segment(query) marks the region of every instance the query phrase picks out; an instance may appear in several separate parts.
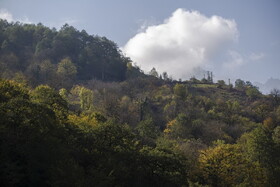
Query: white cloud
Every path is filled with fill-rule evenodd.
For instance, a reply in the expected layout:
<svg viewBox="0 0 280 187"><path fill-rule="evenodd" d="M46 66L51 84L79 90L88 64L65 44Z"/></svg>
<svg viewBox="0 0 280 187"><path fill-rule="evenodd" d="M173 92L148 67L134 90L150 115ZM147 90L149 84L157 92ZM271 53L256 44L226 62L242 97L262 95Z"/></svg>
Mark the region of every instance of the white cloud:
<svg viewBox="0 0 280 187"><path fill-rule="evenodd" d="M249 57L249 59L253 61L257 61L262 59L266 56L265 55L264 53L252 53Z"/></svg>
<svg viewBox="0 0 280 187"><path fill-rule="evenodd" d="M245 61L243 56L239 53L236 51L229 50L227 54L229 60L225 63L223 64L224 68L229 70L233 70L243 65L244 65Z"/></svg>
<svg viewBox="0 0 280 187"><path fill-rule="evenodd" d="M160 72L166 71L175 78L189 78L195 68L200 67L211 61L213 57L226 48L226 44L236 41L238 37L238 33L236 23L232 20L228 20L218 16L207 17L196 11L186 11L182 9L177 9L170 18L166 19L163 24L148 26L145 31L139 33L129 40L123 49L124 53L140 66L144 71L148 71L154 67Z"/></svg>
<svg viewBox="0 0 280 187"><path fill-rule="evenodd" d="M30 23L32 23L27 16L21 17L23 18L15 19L11 13L5 9L0 9L0 19L3 19L8 21L9 22L13 22L18 21L22 23L32 24Z"/></svg>
<svg viewBox="0 0 280 187"><path fill-rule="evenodd" d="M12 14L5 9L0 9L0 19L3 19L9 21L7 22L11 22L14 21L13 16Z"/></svg>
<svg viewBox="0 0 280 187"><path fill-rule="evenodd" d="M224 70L228 71L229 70L231 71L241 67L247 64L249 64L253 62L258 61L264 58L265 56L265 54L263 53L252 53L249 55L243 55L236 51L230 50L226 53L228 59L227 61L223 63L223 66Z"/></svg>
<svg viewBox="0 0 280 187"><path fill-rule="evenodd" d="M32 24L33 22L29 20L30 19L26 16L25 16L17 21L19 21L19 22L28 24Z"/></svg>
<svg viewBox="0 0 280 187"><path fill-rule="evenodd" d="M145 31L149 26L153 26L154 25L159 24L155 18L153 17L150 18L146 20L142 19L140 19L137 21L139 26L138 30L136 31L140 33L141 32L145 32Z"/></svg>

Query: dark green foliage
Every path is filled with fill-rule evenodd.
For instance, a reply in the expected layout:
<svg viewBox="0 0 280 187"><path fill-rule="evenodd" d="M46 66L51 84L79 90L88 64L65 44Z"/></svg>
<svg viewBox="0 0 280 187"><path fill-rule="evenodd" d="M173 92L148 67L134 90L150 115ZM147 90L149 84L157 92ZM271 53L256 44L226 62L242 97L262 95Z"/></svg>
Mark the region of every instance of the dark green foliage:
<svg viewBox="0 0 280 187"><path fill-rule="evenodd" d="M52 170L54 169L59 170L63 169L65 163L71 160L70 158L62 159L66 152L63 151L67 148L60 142L66 137L66 131L55 125L59 123L54 111L40 104L32 102L26 90L16 83L5 81L0 81L0 94L1 98L0 107L0 121L1 129L0 134L1 152L0 157L1 161L0 170L1 186L40 186L54 183L52 176L60 177L60 174ZM67 183L71 184L70 179ZM74 165L68 168L75 167Z"/></svg>
<svg viewBox="0 0 280 187"><path fill-rule="evenodd" d="M187 90L186 86L181 84L178 84L178 83L174 86L173 90L175 95L182 99L184 99L185 95L186 97Z"/></svg>
<svg viewBox="0 0 280 187"><path fill-rule="evenodd" d="M257 128L252 132L250 138L249 136L247 145L248 149L248 153L251 160L256 161L265 169L268 180L271 185L276 186L279 184L280 180L279 181L280 169L280 163L279 158L280 154L279 143L275 137L276 137L277 132L277 128L275 128L275 132L273 133L268 130L264 128Z"/></svg>
<svg viewBox="0 0 280 187"><path fill-rule="evenodd" d="M235 82L235 88L240 89L240 90L244 89L246 84L245 83L243 80L239 79L238 78Z"/></svg>
<svg viewBox="0 0 280 187"><path fill-rule="evenodd" d="M153 77L140 77L121 83L89 82L87 87L83 86L74 86L71 90L63 89L58 91L49 86L41 85L33 89L27 87L13 81L1 81L0 88L0 102L1 163L0 168L1 186L19 185L26 186L119 186L187 186L189 181L211 184L206 177L213 175L210 170L206 175L201 176L200 164L205 164L201 168L208 168L207 163L200 163L201 150L210 146L231 143L242 147L242 151L238 153L241 158L252 167L256 166L258 170L251 170L249 175L255 177L252 184L276 184L279 167L278 114L280 109L270 106L275 106L270 97L265 97L261 95L253 100L246 96L246 91L239 91L222 89L214 87L198 87L183 83L171 85ZM230 171L224 179L224 184L239 183L229 177ZM243 174L238 174L242 179L242 184L251 184ZM248 138L237 141L243 135L250 131ZM257 177L265 173L263 181ZM261 125L263 119L263 128L254 129ZM227 163L226 167L233 167Z"/></svg>
<svg viewBox="0 0 280 187"><path fill-rule="evenodd" d="M126 78L128 58L124 57L115 43L104 37L94 36L88 35L84 30L80 32L73 27L66 24L58 31L46 27L41 24L34 25L30 24L8 23L4 20L0 20L0 45L1 43L0 57L1 77L6 78L11 78L13 72L23 72L28 80L33 85L37 85L41 83L48 83L57 88L68 87L78 81L75 80L86 80L97 79L105 81L122 81ZM67 64L67 68L72 70L70 72L65 69L66 66L62 66L63 59L70 59L71 64ZM61 80L54 85L53 79ZM45 66L52 67L49 69Z"/></svg>
<svg viewBox="0 0 280 187"><path fill-rule="evenodd" d="M178 186L187 185L186 173L187 169L184 163L183 157L174 153L148 147L141 145L128 125L118 125L117 122L111 120L104 122L97 120L96 126L89 126L85 128L81 126L77 126L62 116L67 114L68 109L65 100L53 89L47 86L39 86L29 94L27 90L17 83L10 81L0 81L0 138L0 146L1 151L0 156L1 161L0 168L0 181L1 186L146 186ZM153 125L148 122L148 125L140 125L143 131L150 131ZM151 135L155 139L154 133L152 128Z"/></svg>

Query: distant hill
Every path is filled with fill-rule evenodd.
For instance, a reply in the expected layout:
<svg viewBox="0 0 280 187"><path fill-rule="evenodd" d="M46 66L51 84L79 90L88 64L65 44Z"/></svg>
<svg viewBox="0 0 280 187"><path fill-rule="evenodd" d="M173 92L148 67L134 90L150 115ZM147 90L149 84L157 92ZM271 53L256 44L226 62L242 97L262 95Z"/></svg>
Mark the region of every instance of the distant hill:
<svg viewBox="0 0 280 187"><path fill-rule="evenodd" d="M268 94L272 91L270 90L276 89L280 89L280 79L277 79L271 78L267 80L264 84L257 82L255 84L263 94Z"/></svg>
<svg viewBox="0 0 280 187"><path fill-rule="evenodd" d="M0 19L0 78L5 78L10 79L16 75L27 80L31 85L35 86L39 84L49 84L54 87L67 87L78 82L95 79L105 81L122 81L126 79L127 75L127 63L131 61L123 55L116 43L106 38L95 35L89 35L85 30L79 31L73 27L66 24L59 30L49 28L41 24L23 24L18 22L12 23ZM54 80L56 80L54 85Z"/></svg>

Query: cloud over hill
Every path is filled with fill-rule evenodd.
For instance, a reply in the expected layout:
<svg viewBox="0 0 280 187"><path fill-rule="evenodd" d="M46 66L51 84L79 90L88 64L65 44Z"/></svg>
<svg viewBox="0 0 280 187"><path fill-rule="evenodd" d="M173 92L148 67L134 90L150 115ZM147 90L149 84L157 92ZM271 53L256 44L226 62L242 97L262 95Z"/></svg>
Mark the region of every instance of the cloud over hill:
<svg viewBox="0 0 280 187"><path fill-rule="evenodd" d="M218 54L226 48L228 44L232 43L238 39L238 33L237 26L234 20L230 20L217 16L208 17L196 11L187 11L183 9L177 9L170 18L166 19L162 24L147 27L144 31L137 34L127 42L123 49L126 55L130 57L135 62L145 71L149 71L154 67L160 72L166 71L175 78L189 78L193 73L194 69L201 67L208 63Z"/></svg>

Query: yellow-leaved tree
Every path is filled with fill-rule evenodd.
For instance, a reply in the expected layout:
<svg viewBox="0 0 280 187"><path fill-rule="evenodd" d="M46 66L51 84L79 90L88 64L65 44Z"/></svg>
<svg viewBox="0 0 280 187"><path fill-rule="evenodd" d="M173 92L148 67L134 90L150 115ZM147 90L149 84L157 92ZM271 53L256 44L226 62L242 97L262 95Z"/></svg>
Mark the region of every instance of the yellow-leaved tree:
<svg viewBox="0 0 280 187"><path fill-rule="evenodd" d="M252 162L247 159L243 153L241 147L237 144L221 144L215 147L211 147L205 150L201 151L199 158L199 163L200 175L202 178L201 182L213 186L239 186L237 185L246 186L265 186L264 172L257 162Z"/></svg>

